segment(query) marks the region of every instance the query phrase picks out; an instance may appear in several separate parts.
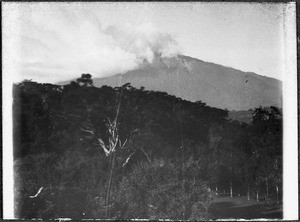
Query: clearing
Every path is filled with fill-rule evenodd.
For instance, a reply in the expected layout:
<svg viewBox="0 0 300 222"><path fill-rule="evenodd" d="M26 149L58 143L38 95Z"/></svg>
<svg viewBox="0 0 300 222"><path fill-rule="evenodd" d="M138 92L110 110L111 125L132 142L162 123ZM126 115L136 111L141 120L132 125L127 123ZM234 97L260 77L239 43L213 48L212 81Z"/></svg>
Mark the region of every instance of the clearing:
<svg viewBox="0 0 300 222"><path fill-rule="evenodd" d="M257 202L253 199L247 200L247 197L243 196L239 197L234 197L219 195L213 202L209 208L210 218L213 219L256 219L260 218L277 219L283 219L282 203L277 204L273 201L267 202L263 201Z"/></svg>

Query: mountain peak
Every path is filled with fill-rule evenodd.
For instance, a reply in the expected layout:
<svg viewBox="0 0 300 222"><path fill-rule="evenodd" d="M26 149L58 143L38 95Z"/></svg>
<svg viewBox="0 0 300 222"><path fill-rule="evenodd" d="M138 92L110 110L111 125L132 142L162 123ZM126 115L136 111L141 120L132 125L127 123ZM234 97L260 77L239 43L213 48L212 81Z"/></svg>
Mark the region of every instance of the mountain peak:
<svg viewBox="0 0 300 222"><path fill-rule="evenodd" d="M99 87L106 85L113 86L118 86L122 83L129 83L136 88L145 87L146 90L161 91L189 101L200 101L204 102L208 105L214 107L231 110L246 110L256 108L260 106L273 106L282 107L282 91L281 93L282 83L278 80L258 75L254 73L247 72L243 72L239 70L212 63L205 62L198 59L182 55L177 55L173 57L164 57L160 54L156 54L152 63L146 62L142 63L137 69L129 71L122 75L116 75L111 77L94 79L94 86Z"/></svg>

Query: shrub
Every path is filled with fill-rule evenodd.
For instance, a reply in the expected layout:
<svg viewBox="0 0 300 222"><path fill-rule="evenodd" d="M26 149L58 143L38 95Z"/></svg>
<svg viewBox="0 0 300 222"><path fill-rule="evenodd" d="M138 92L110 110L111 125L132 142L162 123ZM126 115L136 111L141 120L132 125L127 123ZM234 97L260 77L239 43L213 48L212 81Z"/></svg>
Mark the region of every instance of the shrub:
<svg viewBox="0 0 300 222"><path fill-rule="evenodd" d="M116 197L116 202L120 209L115 209L115 214L119 214L121 219L143 218L150 219L170 219L174 220L179 219L202 219L206 217L208 207L210 203L210 193L204 182L191 180L191 178L188 171L182 172L180 168L169 162L157 159L152 162L143 162L137 165L129 175L123 178L120 184L119 191Z"/></svg>

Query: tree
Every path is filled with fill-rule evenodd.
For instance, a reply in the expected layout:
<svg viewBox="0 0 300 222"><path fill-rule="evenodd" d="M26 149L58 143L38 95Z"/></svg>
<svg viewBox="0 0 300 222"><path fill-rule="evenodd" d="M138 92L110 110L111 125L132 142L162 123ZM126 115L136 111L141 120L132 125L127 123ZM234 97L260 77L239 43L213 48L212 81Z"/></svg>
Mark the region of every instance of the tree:
<svg viewBox="0 0 300 222"><path fill-rule="evenodd" d="M82 74L80 79L79 77L76 81L80 86L91 87L93 86L93 80L91 79L92 75L88 74Z"/></svg>
<svg viewBox="0 0 300 222"><path fill-rule="evenodd" d="M207 210L211 202L211 195L209 190L206 186L204 182L199 181L195 183L190 172L192 165L185 164L183 178L180 171L181 166L177 166L168 161L161 159L156 159L151 162L142 162L136 166L128 176L124 177L120 185L119 191L116 198L119 205L119 209L123 209L119 212L120 218L117 219L139 218L160 219L167 219L176 220L183 219L196 220L207 219Z"/></svg>
<svg viewBox="0 0 300 222"><path fill-rule="evenodd" d="M250 154L252 159L256 166L255 169L257 190L259 186L263 193L265 193L265 197L268 198L270 194L270 189L271 185L276 187L276 191L277 203L278 201L278 186L281 182L282 174L282 168L281 164L282 158L282 121L281 112L278 108L270 106L272 107L260 107L256 109L253 114L253 121L249 130L249 141L251 144L252 153ZM263 189L260 187L266 187Z"/></svg>

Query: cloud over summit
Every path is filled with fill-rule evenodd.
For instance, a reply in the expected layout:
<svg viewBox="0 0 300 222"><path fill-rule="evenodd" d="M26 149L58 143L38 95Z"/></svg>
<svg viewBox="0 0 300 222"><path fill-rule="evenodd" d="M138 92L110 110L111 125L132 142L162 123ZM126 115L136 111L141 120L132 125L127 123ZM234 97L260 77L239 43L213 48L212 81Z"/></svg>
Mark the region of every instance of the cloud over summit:
<svg viewBox="0 0 300 222"><path fill-rule="evenodd" d="M138 58L145 59L149 62L152 62L155 55L160 55L163 57L169 57L173 56L178 53L178 47L176 42L170 34L161 32L151 23L144 23L134 28L131 24L126 24L122 27L118 26L109 26L104 32L111 36L118 45L120 47L125 50L135 54Z"/></svg>
<svg viewBox="0 0 300 222"><path fill-rule="evenodd" d="M95 14L85 11L77 12L63 8L55 11L45 7L41 10L35 10L31 8L22 11L19 18L18 27L14 32L15 42L19 51L15 52L19 76L19 81L26 78L42 82L51 82L53 83L78 77L82 73L90 73L95 77L102 77L124 72L136 68L141 62L145 61L152 62L155 55L160 55L163 57L170 57L178 54L178 46L175 40L172 36L157 29L153 23L143 23L136 26L129 24L125 24L121 26L109 26L104 30L101 23Z"/></svg>

